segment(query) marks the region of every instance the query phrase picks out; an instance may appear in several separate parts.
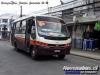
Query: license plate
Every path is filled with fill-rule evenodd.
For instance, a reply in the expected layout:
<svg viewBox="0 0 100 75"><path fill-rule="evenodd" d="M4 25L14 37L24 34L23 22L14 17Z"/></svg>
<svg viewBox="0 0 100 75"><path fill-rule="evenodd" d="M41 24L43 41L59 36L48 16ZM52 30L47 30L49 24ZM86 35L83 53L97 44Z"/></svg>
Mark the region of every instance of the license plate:
<svg viewBox="0 0 100 75"><path fill-rule="evenodd" d="M56 50L53 52L60 52L60 50Z"/></svg>

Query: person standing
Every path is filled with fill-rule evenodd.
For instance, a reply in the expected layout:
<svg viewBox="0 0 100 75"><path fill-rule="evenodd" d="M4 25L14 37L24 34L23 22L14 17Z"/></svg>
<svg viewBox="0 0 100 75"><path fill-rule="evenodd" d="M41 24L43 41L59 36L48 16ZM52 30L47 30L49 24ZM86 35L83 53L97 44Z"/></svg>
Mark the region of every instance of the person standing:
<svg viewBox="0 0 100 75"><path fill-rule="evenodd" d="M83 50L86 50L90 48L90 40L92 37L92 31L89 25L88 24L87 30L86 28L85 32L83 32Z"/></svg>

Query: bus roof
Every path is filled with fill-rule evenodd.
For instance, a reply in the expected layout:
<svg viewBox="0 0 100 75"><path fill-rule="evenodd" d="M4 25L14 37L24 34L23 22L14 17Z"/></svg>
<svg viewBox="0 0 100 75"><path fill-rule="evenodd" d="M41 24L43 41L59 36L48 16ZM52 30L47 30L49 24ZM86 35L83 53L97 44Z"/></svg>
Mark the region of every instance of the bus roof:
<svg viewBox="0 0 100 75"><path fill-rule="evenodd" d="M23 20L29 18L38 16L49 17L61 19L62 18L60 18L56 16L44 15L31 15L27 16L21 17L13 21L13 23L18 21Z"/></svg>

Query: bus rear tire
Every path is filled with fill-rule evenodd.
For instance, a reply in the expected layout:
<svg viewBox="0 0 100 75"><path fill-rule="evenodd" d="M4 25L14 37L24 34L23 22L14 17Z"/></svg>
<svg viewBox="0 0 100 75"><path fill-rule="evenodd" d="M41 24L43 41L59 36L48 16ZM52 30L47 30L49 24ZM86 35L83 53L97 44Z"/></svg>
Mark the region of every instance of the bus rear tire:
<svg viewBox="0 0 100 75"><path fill-rule="evenodd" d="M19 51L19 47L18 49L17 44L15 41L14 45L15 51Z"/></svg>
<svg viewBox="0 0 100 75"><path fill-rule="evenodd" d="M64 59L65 57L64 53L63 55L58 55L58 59Z"/></svg>

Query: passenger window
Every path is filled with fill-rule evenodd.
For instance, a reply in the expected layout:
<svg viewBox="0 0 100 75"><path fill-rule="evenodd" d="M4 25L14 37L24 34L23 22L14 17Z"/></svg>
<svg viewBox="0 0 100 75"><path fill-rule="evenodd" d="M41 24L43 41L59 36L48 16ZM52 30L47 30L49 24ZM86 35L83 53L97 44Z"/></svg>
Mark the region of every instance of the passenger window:
<svg viewBox="0 0 100 75"><path fill-rule="evenodd" d="M16 34L20 34L20 22L17 22L16 24L16 28L15 32Z"/></svg>
<svg viewBox="0 0 100 75"><path fill-rule="evenodd" d="M21 29L21 33L24 34L25 34L26 28L26 20L22 21Z"/></svg>

